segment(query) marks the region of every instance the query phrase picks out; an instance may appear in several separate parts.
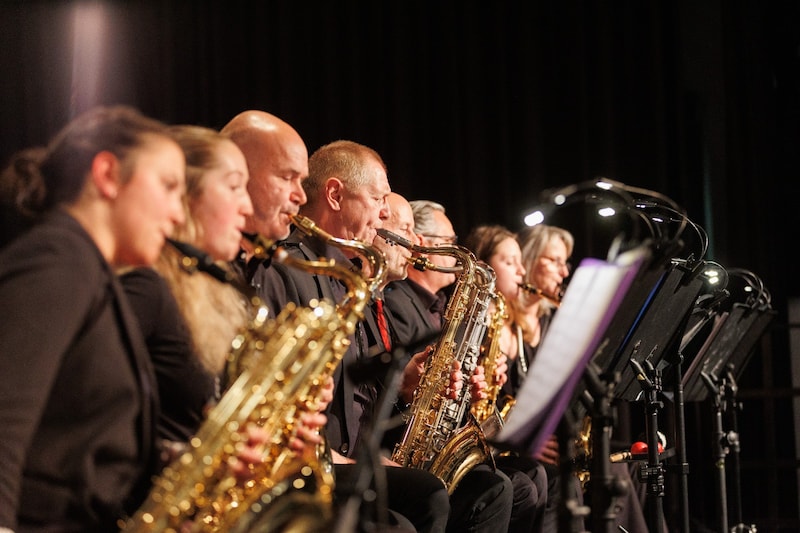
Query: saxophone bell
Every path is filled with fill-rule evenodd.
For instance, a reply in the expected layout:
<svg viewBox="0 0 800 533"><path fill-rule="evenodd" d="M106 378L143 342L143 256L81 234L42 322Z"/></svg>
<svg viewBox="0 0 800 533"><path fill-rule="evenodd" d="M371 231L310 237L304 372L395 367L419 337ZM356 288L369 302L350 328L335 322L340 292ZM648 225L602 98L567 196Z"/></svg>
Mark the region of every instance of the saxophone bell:
<svg viewBox="0 0 800 533"><path fill-rule="evenodd" d="M538 296L546 300L552 304L556 307L559 307L561 303L562 295L553 295L549 294L529 283L521 283L517 285L526 292L532 295Z"/></svg>

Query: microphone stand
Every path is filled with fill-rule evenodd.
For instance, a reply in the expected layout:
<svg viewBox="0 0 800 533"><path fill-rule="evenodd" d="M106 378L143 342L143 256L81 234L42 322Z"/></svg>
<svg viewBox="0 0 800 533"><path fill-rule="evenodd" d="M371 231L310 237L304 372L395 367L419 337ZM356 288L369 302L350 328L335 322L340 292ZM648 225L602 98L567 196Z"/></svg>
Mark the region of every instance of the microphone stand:
<svg viewBox="0 0 800 533"><path fill-rule="evenodd" d="M675 445L677 457L677 464L675 467L679 475L679 482L680 504L682 533L690 533L688 482L689 467L686 448L686 440L685 409L682 368L683 356L679 351L678 356L678 362L674 365L675 379L674 395L676 435L676 441Z"/></svg>
<svg viewBox="0 0 800 533"><path fill-rule="evenodd" d="M650 531L654 533L662 531L664 516L663 512L664 480L663 468L660 462L658 447L659 442L658 429L658 411L664 404L658 399L662 389L661 370L654 367L650 361L646 360L647 369L638 361L632 357L629 361L636 371L636 377L645 395L645 405L647 413L646 425L647 429L648 463L641 468L639 476L647 478L647 493L653 499L647 498L650 505L648 514Z"/></svg>
<svg viewBox="0 0 800 533"><path fill-rule="evenodd" d="M386 504L386 482L384 470L379 453L381 441L386 428L386 421L391 413L394 397L398 389L402 375L400 365L404 352L401 348L397 348L390 353L386 352L372 357L381 358L382 364L390 358L385 380L386 384L377 404L376 414L372 426L365 431L367 437L362 440L355 483L347 500L343 506L335 525L334 533L351 533L355 531L391 531L392 529L388 524L388 508ZM375 489L370 488L374 481ZM372 527L364 527L371 523ZM372 515L377 515L377 521Z"/></svg>
<svg viewBox="0 0 800 533"><path fill-rule="evenodd" d="M717 504L718 524L720 533L728 533L727 502L727 494L725 470L725 458L729 451L729 441L723 429L722 418L722 402L724 385L717 384L709 373L703 371L700 375L713 398L714 417L713 426L713 435L716 481L717 479Z"/></svg>
<svg viewBox="0 0 800 533"><path fill-rule="evenodd" d="M576 533L585 531L582 525L584 517L589 514L589 509L581 504L572 488L572 482L575 478L573 468L575 452L576 426L574 418L568 409L564 414L556 431L559 447L559 471L560 503L558 513L558 533Z"/></svg>
<svg viewBox="0 0 800 533"><path fill-rule="evenodd" d="M615 421L616 415L613 403L615 388L621 377L618 371L611 375L601 375L596 364L591 361L585 369L584 377L593 399L592 408L592 452L590 486L592 517L592 531L598 533L604 532L611 533L615 530L614 525L616 517L615 500L627 494L631 489L626 482L611 474L610 449L611 434Z"/></svg>
<svg viewBox="0 0 800 533"><path fill-rule="evenodd" d="M733 373L733 365L729 364L727 369L725 381L722 388L724 394L723 411L727 413L731 429L724 435L730 450L730 458L733 471L732 479L733 517L736 523L730 530L735 533L754 533L756 529L755 525L747 525L742 522L740 464L740 443L738 431L738 421L737 414L741 407L741 403L736 400L738 389Z"/></svg>

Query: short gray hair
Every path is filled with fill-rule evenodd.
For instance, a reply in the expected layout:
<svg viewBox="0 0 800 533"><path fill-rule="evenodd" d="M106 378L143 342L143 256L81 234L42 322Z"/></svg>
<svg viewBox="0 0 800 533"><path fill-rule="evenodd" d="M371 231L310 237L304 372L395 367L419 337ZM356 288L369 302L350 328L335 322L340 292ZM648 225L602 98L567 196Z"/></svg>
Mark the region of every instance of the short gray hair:
<svg viewBox="0 0 800 533"><path fill-rule="evenodd" d="M415 200L409 202L412 208L415 223L414 232L419 235L436 233L437 229L433 214L436 210L444 214L445 210L444 206L436 202L428 200Z"/></svg>

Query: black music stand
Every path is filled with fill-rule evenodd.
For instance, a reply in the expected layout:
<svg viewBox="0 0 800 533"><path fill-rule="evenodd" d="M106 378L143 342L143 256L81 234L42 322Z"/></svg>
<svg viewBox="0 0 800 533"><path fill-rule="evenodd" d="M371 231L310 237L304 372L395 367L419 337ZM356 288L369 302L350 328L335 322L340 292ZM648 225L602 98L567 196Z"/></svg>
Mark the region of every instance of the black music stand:
<svg viewBox="0 0 800 533"><path fill-rule="evenodd" d="M663 523L662 498L664 494L663 472L658 451L658 412L663 407L662 396L664 381L663 370L671 366L677 375L671 382L677 389L675 394L676 430L676 454L678 458L682 499L681 511L684 531L688 531L688 484L686 477L688 471L683 448L683 406L680 385L680 356L678 346L689 319L690 313L705 281L698 275L702 262L692 265L687 262L671 260L666 263L652 265L650 270L638 279L638 287L623 304L629 306L626 312L619 313L607 339L610 344L619 347L614 352L596 357L594 361L608 375L619 375L619 381L616 387L616 397L629 402L644 398L647 415L648 464L640 470L640 476L647 479L647 493L654 497L650 505L649 522L652 531L658 531Z"/></svg>
<svg viewBox="0 0 800 533"><path fill-rule="evenodd" d="M564 429L567 411L577 387L593 356L607 347L602 341L609 325L625 299L633 281L650 258L650 248L643 246L622 254L616 262L607 262L596 259L584 259L574 274L570 286L538 350L516 402L501 432L492 444L500 450L512 450L534 455L559 426L557 433L561 442L568 444ZM564 500L562 514L583 512L575 502ZM560 524L573 523L573 519L560 520Z"/></svg>
<svg viewBox="0 0 800 533"><path fill-rule="evenodd" d="M686 401L705 401L710 393L701 375L706 374L712 381L717 382L726 377L730 365L734 372L734 376L738 378L749 360L756 342L760 339L773 319L776 312L769 309L755 309L745 304L734 303L729 311L722 311L717 315L714 328L687 369L683 379Z"/></svg>
<svg viewBox="0 0 800 533"><path fill-rule="evenodd" d="M581 199L593 204L610 205L631 216L632 230L629 242L642 242L640 230L646 228L649 236L644 242L651 250L651 260L638 273L598 344L592 360L601 373L595 382L609 385L588 394L594 397L595 412L605 425L614 419L595 408L603 402L609 386L620 400L634 401L644 395L648 410L649 463L645 470L648 481L648 493L658 496L653 503L650 524L652 531L661 530L663 522L662 502L663 484L658 448L657 413L661 406L662 370L671 366L675 373L676 403L681 435L676 440L681 448L679 453L683 494L688 493L685 475L688 471L683 451L683 416L680 340L691 309L704 283L698 275L703 262L692 259L675 259L685 248L685 229L694 229L701 245L699 257L703 257L707 248L707 237L700 227L691 222L679 206L663 195L603 178L567 187L550 194L550 202L561 207L573 199ZM587 394L587 383L578 388L572 403L577 410ZM683 530L688 532L688 497L683 508ZM607 438L607 427L598 428L593 421L592 433ZM622 232L615 241L614 247L621 245ZM546 208L534 214L544 215ZM609 458L592 458L604 461Z"/></svg>
<svg viewBox="0 0 800 533"><path fill-rule="evenodd" d="M737 381L753 353L755 345L764 334L777 313L766 307L755 307L735 302L730 309L717 314L713 326L684 377L684 387L687 401L704 401L711 398L713 410L713 445L717 486L717 514L720 531L728 532L728 480L725 469L726 457L730 454L734 472L731 480L734 503L734 517L737 532L750 530L741 521L741 504L738 425L736 415L740 406L736 399ZM726 431L723 422L723 412L728 414L730 429Z"/></svg>

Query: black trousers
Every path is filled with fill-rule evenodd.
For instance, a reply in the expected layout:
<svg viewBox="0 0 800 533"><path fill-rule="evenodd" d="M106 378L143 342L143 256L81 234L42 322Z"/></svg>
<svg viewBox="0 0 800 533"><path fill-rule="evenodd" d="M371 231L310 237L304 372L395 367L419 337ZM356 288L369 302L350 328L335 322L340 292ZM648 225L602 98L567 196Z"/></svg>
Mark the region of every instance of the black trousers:
<svg viewBox="0 0 800 533"><path fill-rule="evenodd" d="M481 464L474 468L463 477L450 498L451 513L447 526L447 532L458 533L468 532L475 533L494 533L507 531L509 524L513 502L513 488L511 480L503 472L494 470L488 464Z"/></svg>
<svg viewBox="0 0 800 533"><path fill-rule="evenodd" d="M515 455L508 455L495 458L497 468L504 472L512 481L514 496L514 503L508 533L539 533L543 531L545 515L548 499L548 478L544 465L531 457Z"/></svg>
<svg viewBox="0 0 800 533"><path fill-rule="evenodd" d="M449 496L444 484L435 476L423 470L401 467L379 467L378 471L365 473L372 476L371 489L384 494L377 494L377 500L370 494L354 494L357 478L362 472L362 464L352 464L342 465L336 464L334 468L336 483L334 493L336 511L342 511L348 500L352 497L360 499L360 514L356 531L362 531L381 521L382 510L376 507L376 502L385 494L388 511L388 524L378 523L377 530L404 531L416 531L422 533L444 533L450 512Z"/></svg>

